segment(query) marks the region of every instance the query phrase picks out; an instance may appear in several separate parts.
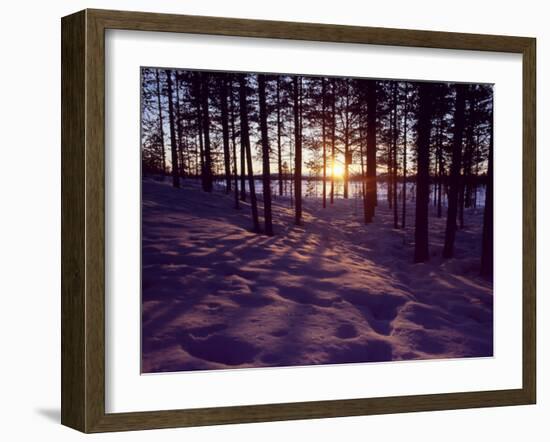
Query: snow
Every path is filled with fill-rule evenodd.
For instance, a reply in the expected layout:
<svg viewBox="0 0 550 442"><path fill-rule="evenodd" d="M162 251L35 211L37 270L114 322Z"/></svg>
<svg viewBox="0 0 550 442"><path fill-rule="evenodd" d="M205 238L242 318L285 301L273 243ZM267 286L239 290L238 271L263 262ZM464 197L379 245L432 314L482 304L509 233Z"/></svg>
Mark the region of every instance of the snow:
<svg viewBox="0 0 550 442"><path fill-rule="evenodd" d="M384 201L380 201L373 224L363 225L361 201L336 199L335 204L323 209L319 198L304 198L304 226L293 225L294 215L286 198L277 197L273 205L275 237L252 233L249 205L245 203L235 211L233 196L218 191L211 194L201 192L197 183L186 179L181 189L172 189L170 178L162 182L144 177L142 189L142 369L143 373L255 367L350 363L443 358L488 357L493 355L493 300L492 283L478 276L483 209L465 209L466 227L457 233L455 259L441 260L445 219L430 215L430 262L413 264L414 204L409 204L406 230L393 229L393 215Z"/></svg>

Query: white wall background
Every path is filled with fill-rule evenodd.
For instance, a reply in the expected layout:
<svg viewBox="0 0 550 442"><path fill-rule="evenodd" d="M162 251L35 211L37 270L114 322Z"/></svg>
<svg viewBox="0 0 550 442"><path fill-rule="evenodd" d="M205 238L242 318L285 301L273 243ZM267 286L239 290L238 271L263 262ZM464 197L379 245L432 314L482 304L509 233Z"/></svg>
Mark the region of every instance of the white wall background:
<svg viewBox="0 0 550 442"><path fill-rule="evenodd" d="M64 441L82 440L85 436L59 425L60 387L60 17L86 7L298 21L533 36L538 38L538 225L539 397L537 406L422 413L368 417L346 418L96 435L94 440L221 440L251 440L274 441L305 438L321 441L346 440L395 440L401 438L413 441L512 440L544 441L550 436L550 385L546 376L550 368L550 322L543 313L549 308L550 277L545 269L550 261L550 235L542 228L550 219L550 204L544 195L550 179L543 168L550 158L544 147L549 143L550 130L544 123L550 119L550 85L543 80L550 75L550 30L544 1L527 0L521 2L464 0L458 1L416 0L364 1L340 0L333 2L282 0L270 2L238 0L195 0L181 1L53 0L46 2L21 0L5 3L2 11L0 61L0 247L0 437L4 440L38 439Z"/></svg>

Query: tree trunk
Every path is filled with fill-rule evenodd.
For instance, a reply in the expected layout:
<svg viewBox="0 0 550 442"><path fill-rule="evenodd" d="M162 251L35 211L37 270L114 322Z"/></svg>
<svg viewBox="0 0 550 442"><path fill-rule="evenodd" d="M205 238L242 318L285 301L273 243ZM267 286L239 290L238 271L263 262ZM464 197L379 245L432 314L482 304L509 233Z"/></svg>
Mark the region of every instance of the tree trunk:
<svg viewBox="0 0 550 442"><path fill-rule="evenodd" d="M176 85L176 107L176 125L177 129L178 151L178 168L180 176L183 178L185 169L184 164L183 157L183 130L181 118L180 107L180 97L179 93L180 89L180 75L179 71L175 71Z"/></svg>
<svg viewBox="0 0 550 442"><path fill-rule="evenodd" d="M386 171L386 179L387 191L386 196L388 204L390 211L393 207L392 188L393 182L392 175L393 177L392 169L393 161L392 157L393 147L393 135L394 129L393 108L390 112L390 120L389 124L390 130L390 141L387 146L387 156L386 160L387 164Z"/></svg>
<svg viewBox="0 0 550 442"><path fill-rule="evenodd" d="M465 187L465 182L466 178L465 175L460 175L459 178L459 183L458 206L458 217L460 230L464 228L464 210L465 198L464 200L466 185Z"/></svg>
<svg viewBox="0 0 550 442"><path fill-rule="evenodd" d="M224 161L225 171L226 193L227 194L231 193L231 174L230 157L229 134L228 109L227 102L228 97L227 80L224 74L220 79L221 84L220 87L222 131L223 145Z"/></svg>
<svg viewBox="0 0 550 442"><path fill-rule="evenodd" d="M201 184L203 190L205 190L204 159L203 131L202 123L201 96L201 73L197 72L195 77L196 103L196 108L197 130L199 142L199 156Z"/></svg>
<svg viewBox="0 0 550 442"><path fill-rule="evenodd" d="M326 86L326 81L324 77L322 79L322 109L321 113L322 125L322 130L323 168L322 195L322 207L326 209L326 146Z"/></svg>
<svg viewBox="0 0 550 442"><path fill-rule="evenodd" d="M350 160L349 162L350 148L350 131L349 100L350 102L349 93L349 80L344 80L346 85L345 100L345 108L344 112L345 116L345 121L343 117L344 131L344 186L343 195L344 199L348 199L349 193L349 168Z"/></svg>
<svg viewBox="0 0 550 442"><path fill-rule="evenodd" d="M345 131L344 140L344 169L343 198L348 200L348 194L349 174L349 165L348 161L349 149L349 140L348 131L346 127Z"/></svg>
<svg viewBox="0 0 550 442"><path fill-rule="evenodd" d="M493 193L493 120L490 123L490 138L487 179L485 204L483 226L482 248L481 267L481 275L492 278L493 276Z"/></svg>
<svg viewBox="0 0 550 442"><path fill-rule="evenodd" d="M458 194L460 190L460 175L462 148L462 141L464 125L464 115L465 105L466 85L460 84L456 84L456 101L454 119L454 125L453 144L452 159L449 179L448 206L446 228L445 241L443 253L443 258L452 258L454 254L454 245L457 227L456 222L458 203Z"/></svg>
<svg viewBox="0 0 550 442"><path fill-rule="evenodd" d="M461 193L462 199L462 203L460 211L460 225L461 229L464 228L464 209L472 207L472 172L474 149L475 143L474 132L476 124L476 109L475 98L472 90L470 88L469 93L469 113L467 123L467 127L465 128L466 140L463 167L463 176Z"/></svg>
<svg viewBox="0 0 550 442"><path fill-rule="evenodd" d="M377 196L376 185L376 148L377 102L376 81L369 81L367 88L367 150L366 154L367 168L366 192L367 194L367 212L365 222L370 224L374 216Z"/></svg>
<svg viewBox="0 0 550 442"><path fill-rule="evenodd" d="M443 153L442 134L442 117L439 120L439 128L440 138L439 143L437 147L438 163L438 173L437 186L438 190L437 209L437 214L438 218L442 218L442 193L443 189L444 167Z"/></svg>
<svg viewBox="0 0 550 442"><path fill-rule="evenodd" d="M241 133L241 141L240 146L241 144L240 153L240 181L241 187L240 200L244 202L246 201L246 191L245 187L246 173L246 147L243 143L243 138ZM242 128L242 123L241 126Z"/></svg>
<svg viewBox="0 0 550 442"><path fill-rule="evenodd" d="M393 182L392 186L393 190L393 204L394 226L396 230L399 226L398 220L397 189L397 173L398 165L397 152L398 130L398 126L397 91L397 82L394 82L393 87L393 91L394 101L393 105L394 107L394 121L393 144L393 155L392 153L393 161L393 171L392 178Z"/></svg>
<svg viewBox="0 0 550 442"><path fill-rule="evenodd" d="M289 192L290 196L289 201L289 207L293 208L294 206L294 171L292 167L292 166L294 159L294 153L293 149L294 149L293 145L291 144L289 148L289 177L288 182L289 180Z"/></svg>
<svg viewBox="0 0 550 442"><path fill-rule="evenodd" d="M336 86L334 78L332 81L332 89L331 112L331 174L330 200L330 204L334 204L334 195L335 179L334 175L335 169L335 152L336 136L335 132L336 128Z"/></svg>
<svg viewBox="0 0 550 442"><path fill-rule="evenodd" d="M266 86L265 81L265 75L259 74L258 77L260 125L262 149L263 167L262 173L263 179L264 220L265 222L265 234L269 236L273 235L272 217L271 196L270 163L270 153L268 135L266 98L265 90Z"/></svg>
<svg viewBox="0 0 550 442"><path fill-rule="evenodd" d="M363 214L364 222L367 223L368 215L367 207L368 205L367 201L366 182L365 158L364 145L365 145L364 138L364 132L363 123L361 120L359 129L360 133L359 137L360 139L360 151L361 173L361 184L363 204Z"/></svg>
<svg viewBox="0 0 550 442"><path fill-rule="evenodd" d="M301 79L296 75L293 79L294 87L294 114L295 148L295 169L294 173L295 189L295 225L301 225L302 223L302 157L301 123L300 106L300 88L299 81L301 84Z"/></svg>
<svg viewBox="0 0 550 442"><path fill-rule="evenodd" d="M439 175L439 147L441 143L441 136L442 138L441 127L439 123L436 126L435 132L436 132L435 138L434 167L433 179L430 187L433 187L433 207L437 209L438 193L438 187L437 182L438 182L437 178Z"/></svg>
<svg viewBox="0 0 550 442"><path fill-rule="evenodd" d="M236 209L240 209L239 198L238 174L237 163L236 135L235 128L234 96L233 91L233 80L230 80L229 89L231 128L232 151L233 161L234 192L235 206Z"/></svg>
<svg viewBox="0 0 550 442"><path fill-rule="evenodd" d="M156 77L157 95L160 126L160 135L159 133L161 144L161 156L162 154L161 162L162 172L163 178L166 173L166 160L164 138L163 116L162 113L161 97L160 78L159 69L156 69Z"/></svg>
<svg viewBox="0 0 550 442"><path fill-rule="evenodd" d="M173 95L172 88L172 70L164 70L167 78L167 91L168 95L169 115L170 137L171 151L172 171L172 175L173 187L179 188L180 186L178 164L178 153L176 135L176 131L174 117Z"/></svg>
<svg viewBox="0 0 550 442"><path fill-rule="evenodd" d="M480 146L480 140L479 131L476 130L474 155L476 160L475 161L475 177L472 190L473 194L473 199L472 203L474 208L477 208L478 194L478 186L479 168Z"/></svg>
<svg viewBox="0 0 550 442"><path fill-rule="evenodd" d="M248 118L247 98L246 83L244 73L239 76L240 113L241 127L241 147L245 150L248 169L248 173L249 189L251 205L253 228L254 232L260 232L260 228L259 221L257 203L255 189L254 177L252 159L249 135Z"/></svg>
<svg viewBox="0 0 550 442"><path fill-rule="evenodd" d="M468 208L472 207L472 199L473 201L472 192L472 171L473 155L474 143L473 134L469 134L468 136L466 156L464 163L464 208Z"/></svg>
<svg viewBox="0 0 550 442"><path fill-rule="evenodd" d="M283 182L282 159L281 131L281 113L280 90L280 76L277 76L276 89L276 93L277 125L277 142L278 174L278 178L279 196L283 196Z"/></svg>
<svg viewBox="0 0 550 442"><path fill-rule="evenodd" d="M464 121L468 123L464 128L465 140L463 152L461 159L462 172L459 178L458 212L458 216L460 229L464 229L464 216L465 198L465 194L467 190L467 184L469 147L468 143L469 141L468 126L472 122L467 120ZM471 112L471 100L469 106Z"/></svg>
<svg viewBox="0 0 550 442"><path fill-rule="evenodd" d="M436 177L438 172L437 170L438 166L437 159L437 139L436 142L436 148L434 154L434 178L430 184L430 189L434 188L433 189L433 193L434 197L433 198L433 205L435 209L437 206L437 188L435 180L435 176Z"/></svg>
<svg viewBox="0 0 550 442"><path fill-rule="evenodd" d="M204 173L203 171L204 179L204 190L207 192L212 192L213 188L212 161L210 139L210 128L209 105L209 74L203 72L201 77L202 77L201 91L203 124L204 138Z"/></svg>
<svg viewBox="0 0 550 442"><path fill-rule="evenodd" d="M408 83L405 83L405 92L404 115L404 123L403 146L403 174L402 197L402 220L401 227L403 230L406 226L406 205L407 183L407 140L408 118Z"/></svg>
<svg viewBox="0 0 550 442"><path fill-rule="evenodd" d="M415 238L414 263L429 261L428 213L429 199L429 165L430 161L429 154L431 123L432 91L432 85L428 83L420 83L419 88L419 111L417 127L417 156L416 201Z"/></svg>

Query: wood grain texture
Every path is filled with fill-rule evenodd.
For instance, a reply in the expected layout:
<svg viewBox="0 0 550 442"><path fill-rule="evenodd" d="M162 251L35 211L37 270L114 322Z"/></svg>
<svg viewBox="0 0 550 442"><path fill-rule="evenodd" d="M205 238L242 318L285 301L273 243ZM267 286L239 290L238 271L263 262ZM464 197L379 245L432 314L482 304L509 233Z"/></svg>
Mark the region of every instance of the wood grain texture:
<svg viewBox="0 0 550 442"><path fill-rule="evenodd" d="M530 39L523 51L523 388L530 399L531 403L536 403L536 40Z"/></svg>
<svg viewBox="0 0 550 442"><path fill-rule="evenodd" d="M385 45L483 51L522 52L530 39L521 37L443 32L339 25L259 20L165 14L101 10L88 10L89 14L103 23L106 29L120 29L165 32L179 32L201 34L284 39L329 42Z"/></svg>
<svg viewBox="0 0 550 442"><path fill-rule="evenodd" d="M62 396L61 419L63 424L79 429L85 428L85 410L86 402L84 374L86 369L85 358L86 353L85 340L85 256L84 233L85 200L84 189L85 163L84 155L85 149L85 54L83 48L85 37L85 12L81 12L62 19L62 126L61 189L62 197L61 201L62 263L61 267L62 291L61 315L62 321L61 346L62 354L61 368L62 378Z"/></svg>
<svg viewBox="0 0 550 442"><path fill-rule="evenodd" d="M86 332L86 364L87 368L86 375L87 398L86 415L86 432L96 427L105 414L105 265L105 93L104 74L105 70L104 29L101 22L90 18L90 12L86 11L87 18L86 25L86 104L87 108L86 119L86 177L85 181L86 209L86 319L87 323Z"/></svg>
<svg viewBox="0 0 550 442"><path fill-rule="evenodd" d="M536 41L530 38L327 25L114 11L86 10L64 18L62 26L62 423L84 432L114 431L344 416L528 404L534 403L536 396L535 250L536 234L535 203L536 61ZM515 390L489 391L279 404L111 414L105 414L105 149L105 76L104 33L106 29L121 29L300 40L519 53L523 55L523 350L523 387Z"/></svg>

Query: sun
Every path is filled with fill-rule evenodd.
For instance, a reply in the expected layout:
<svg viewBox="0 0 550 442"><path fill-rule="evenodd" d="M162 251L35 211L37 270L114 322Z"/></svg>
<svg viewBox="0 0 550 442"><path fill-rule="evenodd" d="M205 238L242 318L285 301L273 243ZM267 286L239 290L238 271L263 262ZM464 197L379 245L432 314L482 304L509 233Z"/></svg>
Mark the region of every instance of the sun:
<svg viewBox="0 0 550 442"><path fill-rule="evenodd" d="M344 167L340 164L337 163L333 165L333 169L332 172L334 177L337 178L342 178L344 174Z"/></svg>

